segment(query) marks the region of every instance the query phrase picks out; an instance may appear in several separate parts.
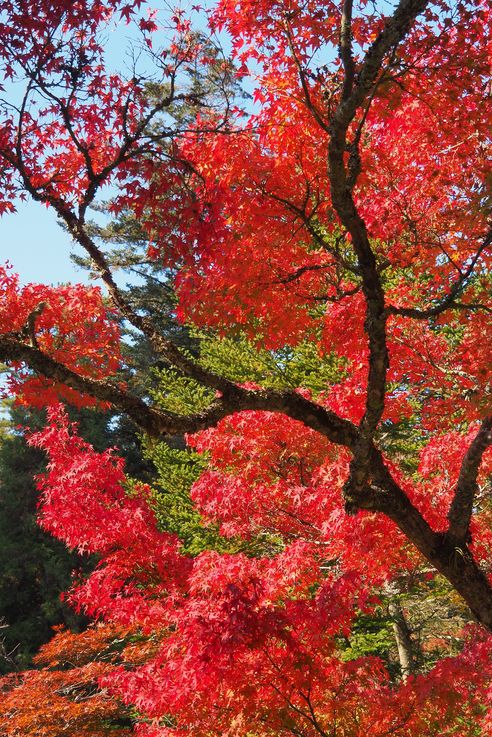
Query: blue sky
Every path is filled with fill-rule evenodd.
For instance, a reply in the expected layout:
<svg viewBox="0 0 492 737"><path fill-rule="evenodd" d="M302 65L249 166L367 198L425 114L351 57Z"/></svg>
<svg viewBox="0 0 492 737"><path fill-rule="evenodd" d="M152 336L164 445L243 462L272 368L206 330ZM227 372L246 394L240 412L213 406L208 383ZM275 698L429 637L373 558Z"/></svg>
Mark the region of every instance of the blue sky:
<svg viewBox="0 0 492 737"><path fill-rule="evenodd" d="M37 282L55 284L68 281L87 282L87 275L70 261L72 243L70 238L57 223L54 212L37 203L31 201L18 203L17 212L4 215L0 220L0 262L9 261L13 266L13 270L19 274L22 283Z"/></svg>

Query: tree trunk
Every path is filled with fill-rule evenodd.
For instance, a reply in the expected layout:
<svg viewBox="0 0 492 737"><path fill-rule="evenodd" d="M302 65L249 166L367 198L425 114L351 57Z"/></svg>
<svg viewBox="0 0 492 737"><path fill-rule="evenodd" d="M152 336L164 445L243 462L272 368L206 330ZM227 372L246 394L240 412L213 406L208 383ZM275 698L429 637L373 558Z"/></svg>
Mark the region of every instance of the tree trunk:
<svg viewBox="0 0 492 737"><path fill-rule="evenodd" d="M388 608L391 616L393 620L392 625L397 647L402 680L405 682L409 676L415 673L415 662L414 649L411 637L411 631L406 620L401 606L399 601L395 600L390 602Z"/></svg>

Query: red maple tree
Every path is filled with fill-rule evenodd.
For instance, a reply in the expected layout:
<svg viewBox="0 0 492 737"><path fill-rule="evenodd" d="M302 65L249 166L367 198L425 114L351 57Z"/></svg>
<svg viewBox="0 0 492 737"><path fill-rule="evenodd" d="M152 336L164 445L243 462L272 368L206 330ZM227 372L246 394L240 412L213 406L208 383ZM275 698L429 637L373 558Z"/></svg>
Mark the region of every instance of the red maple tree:
<svg viewBox="0 0 492 737"><path fill-rule="evenodd" d="M52 409L50 427L32 440L51 455L49 471L43 482L42 524L70 545L102 556L97 571L73 589L71 599L88 613L119 625L168 632L157 655L140 668L108 674L107 685L142 713L141 734L288 732L297 735L473 734L479 719L484 735L491 727L483 696L490 681L489 639L479 630L470 632L463 653L393 690L379 660L342 661L336 639L349 633L357 612L371 612L381 588L426 564L449 580L484 630L492 631L490 506L486 492L492 459L490 273L489 65L490 12L481 2L401 0L392 12L360 2L219 2L208 22L230 36L238 77L254 76L255 111L247 116L186 81L191 69L213 69L219 90L231 68L220 64L180 9L170 16L167 50L156 50L162 26L154 16L140 16L141 2L0 2L0 51L5 77L27 81L21 101L3 105L0 123L1 209L11 210L15 194L27 194L52 209L87 253L108 289L111 310L95 289L20 287L8 271L3 271L0 358L22 371L14 389L27 402L98 401L114 405L152 437L188 433L190 445L210 454L211 465L191 490L198 508L227 535L251 536L268 529L282 549L259 558L206 552L193 559L181 552L178 538L158 529L144 486L127 495L121 462L109 452L100 456L78 438L59 409ZM176 271L179 318L223 336L242 335L274 357L307 342L335 362L339 375L316 393L303 386L241 383L183 352L124 296L87 222L87 212L104 186L119 186L112 210L135 212L149 233L149 257ZM146 336L158 358L216 394L208 406L185 415L169 411L111 379L120 361L113 310ZM99 32L117 15L137 25L156 65L160 95L149 94L148 79L135 68L129 80L105 69ZM403 453L387 440L410 425L419 439L418 468L409 472ZM181 103L197 107L195 123L169 122Z"/></svg>

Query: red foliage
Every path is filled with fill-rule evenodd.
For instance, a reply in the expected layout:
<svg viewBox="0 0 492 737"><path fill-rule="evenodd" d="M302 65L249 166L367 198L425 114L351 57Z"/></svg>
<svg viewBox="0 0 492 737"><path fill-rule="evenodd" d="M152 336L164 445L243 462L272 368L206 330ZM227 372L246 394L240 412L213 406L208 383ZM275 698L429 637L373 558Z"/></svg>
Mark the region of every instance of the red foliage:
<svg viewBox="0 0 492 737"><path fill-rule="evenodd" d="M138 487L131 496L127 494L124 487L123 461L110 451L100 454L96 453L91 446L74 434L62 409L58 407L49 410L49 418L52 424L44 431L31 436L30 443L46 450L50 459L47 473L40 481L41 498L39 520L43 527L80 552L97 553L101 558L101 563L92 576L73 591L70 598L92 616L106 616L126 625L130 623L151 627L167 621L167 604L160 599L166 594L178 593L184 584L191 562L178 553L179 542L175 536L157 531L154 516L146 501L147 490L145 486Z"/></svg>
<svg viewBox="0 0 492 737"><path fill-rule="evenodd" d="M343 218L326 162L351 63L357 80L365 52L374 53L386 17L364 1L355 6L351 31L353 58L343 60L339 4L312 0L221 0L210 16L212 25L229 33L239 75L255 76L255 112L246 119L235 113L225 131L215 109L208 108L177 137L153 134L153 123L167 121L165 104L152 108L144 79L122 77L106 69L100 33L113 16L136 22L148 47L159 28L154 16L140 17L142 1L0 2L0 56L5 80L29 79L24 103L0 108L0 212L11 210L16 193L25 192L54 210L96 261L117 306L123 303L85 226L85 213L102 187L118 184L113 212L132 210L149 231L149 256L176 270L180 319L224 333L240 332L270 352L308 340L339 363L339 377L315 401L358 426L367 413L372 303L381 299L389 358L384 412L377 419L376 448L390 447L382 463L431 528L428 537L442 542L452 495L490 397L492 323L484 307L490 280L490 242L485 239L491 181L485 152L490 120L483 93L489 83L486 42L490 35L490 12L477 0L428 7L387 56L373 83L369 106L357 106L342 150L354 179L352 214ZM159 529L146 486L127 487L122 462L112 451L100 454L79 438L60 407L51 407L48 427L30 440L49 455L49 469L41 479L40 524L70 546L100 556L95 573L75 584L68 597L79 609L114 626L141 631L158 642L134 662L94 659L61 672L57 653L47 649L51 681L36 671L6 686L5 713L13 720L6 735L33 734L32 694L51 702L46 734L62 734L66 708L75 716L71 729L99 735L101 715L112 709L105 690L69 707L63 689L96 682L139 710L141 737L199 734L363 737L487 734L492 725L485 701L491 678L490 639L471 630L461 655L444 660L427 673L395 686L380 659L366 656L345 662L339 652L358 614L373 614L383 587L417 571L423 560L388 516L365 511L351 517L344 509L342 492L349 473L350 454L299 422L268 412L238 412L188 439L191 446L210 455L210 467L193 486L192 497L206 520L219 524L224 537L266 538L264 555L203 553L192 559L181 552L179 538ZM104 379L119 367L118 331L98 289L28 285L22 289L6 269L0 273L0 334L35 348L85 377ZM173 35L169 52L155 52L163 91L172 88L189 68L211 66L183 11L176 9L169 20ZM21 373L11 384L30 404L53 404L58 397L85 403L73 390L33 376L14 360ZM492 545L489 508L478 495L468 540L459 543L483 565L483 589ZM392 454L388 437L410 418L423 444L419 469L405 474L400 450ZM353 251L356 228L341 227L350 217L369 239L363 257ZM491 452L482 455L476 488L491 471ZM361 428L357 441L346 444L371 460ZM127 305L122 312L147 333L146 323ZM100 643L94 630L83 647ZM371 493L385 495L374 478ZM187 93L173 101L198 102ZM373 349L373 365L386 363ZM367 248L376 265L367 267Z"/></svg>
<svg viewBox="0 0 492 737"><path fill-rule="evenodd" d="M115 373L120 364L119 329L114 320L114 314L104 303L100 289L77 285L61 286L57 287L33 284L20 287L18 278L6 267L0 267L0 333L18 333L26 330L28 339L36 342L36 346L56 360L83 376L99 379ZM82 396L71 388L42 377L32 375L19 361L13 366L19 370L8 382L11 393L16 394L23 403L38 407L65 399L75 405L88 405L96 403L92 397ZM29 327L29 317L35 314L35 324Z"/></svg>
<svg viewBox="0 0 492 737"><path fill-rule="evenodd" d="M338 638L348 636L357 611L373 612L379 585L412 570L419 562L392 524L371 514L353 518L341 511L339 495L346 464L316 434L293 422L279 426L272 414L242 413L222 422L216 430L203 432L191 440L197 449L211 453L213 470L197 481L193 494L209 516L226 524L226 532L249 535L266 530L285 541L281 552L260 558L205 552L192 559L180 553L176 537L158 531L143 488L129 495L125 490L122 462L109 452L98 454L75 434L60 409L50 411L52 425L30 440L50 453L49 473L41 480L41 523L71 545L100 554L98 570L73 588L69 597L85 611L124 627L129 625L162 635L154 651L147 651L140 663L97 670L101 685L156 723L139 725L138 735L177 735L226 729L236 736L260 727L278 735L299 728L312 735L337 723L343 736L396 734L402 737L429 734L430 725L440 725L443 734L471 735L479 720L488 718L483 710L483 689L492 675L488 639L474 636L459 657L443 661L429 673L392 688L383 664L372 656L343 663L338 654ZM422 476L433 478L437 446L423 453ZM47 660L56 665L57 657L47 645ZM164 726L170 717L177 722L175 727ZM457 720L462 720L462 731L455 733Z"/></svg>
<svg viewBox="0 0 492 737"><path fill-rule="evenodd" d="M142 657L147 658L152 649L141 637L136 645L129 648L124 645L133 633L107 625L97 625L80 634L59 630L48 644L43 646L34 661L38 669L10 675L1 679L2 702L0 706L1 734L5 737L61 737L83 735L90 737L129 737L132 731L130 726L122 726L123 721L129 722L128 715L120 702L98 686L98 681L113 670L122 661L131 664L138 663Z"/></svg>

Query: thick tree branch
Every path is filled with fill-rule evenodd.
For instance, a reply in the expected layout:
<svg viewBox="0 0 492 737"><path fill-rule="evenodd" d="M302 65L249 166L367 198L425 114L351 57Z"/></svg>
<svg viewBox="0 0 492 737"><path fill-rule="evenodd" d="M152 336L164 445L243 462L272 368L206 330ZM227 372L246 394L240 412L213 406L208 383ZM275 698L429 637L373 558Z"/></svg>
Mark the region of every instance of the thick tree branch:
<svg viewBox="0 0 492 737"><path fill-rule="evenodd" d="M342 61L344 69L344 81L342 91L342 100L348 99L352 91L355 75L355 66L352 49L352 8L353 4L352 0L345 0L343 5L340 32L340 38L339 51Z"/></svg>
<svg viewBox="0 0 492 737"><path fill-rule="evenodd" d="M411 636L412 632L405 617L401 604L398 599L394 599L389 602L388 609L392 619L392 626L397 646L402 681L406 682L411 675L415 672L416 668L413 643Z"/></svg>
<svg viewBox="0 0 492 737"><path fill-rule="evenodd" d="M24 363L31 369L43 376L56 382L64 384L80 392L110 404L117 409L128 414L138 426L153 436L157 436L167 433L174 434L176 418L169 414L150 407L141 399L127 392L116 385L106 380L100 380L82 376L64 365L58 362L42 351L38 347L25 344L15 334L2 334L0 338L0 354L4 362Z"/></svg>
<svg viewBox="0 0 492 737"><path fill-rule="evenodd" d="M469 533L469 525L473 510L474 500L478 489L477 476L484 452L492 445L492 415L483 420L482 424L471 444L462 462L454 497L448 515L449 527L447 535L450 539L461 545L466 543Z"/></svg>
<svg viewBox="0 0 492 737"><path fill-rule="evenodd" d="M386 341L386 322L385 297L375 256L371 247L365 224L358 212L352 194L357 179L354 175L347 172L344 156L347 149L347 131L359 108L363 105L370 94L381 70L383 60L390 50L404 39L418 14L426 7L428 0L401 0L392 17L387 20L383 29L366 54L360 69L357 81L354 86L354 73L350 39L351 4L346 0L342 20L340 50L344 66L345 78L340 102L331 120L328 156L328 166L332 203L342 223L350 234L362 278L362 288L366 304L366 317L364 325L369 344L369 370L365 412L360 425L361 432L357 450L352 463L347 488L348 494L361 489L365 486L369 472L370 447L374 433L383 413L386 390L386 376L388 365L388 353ZM352 159L358 154L352 150Z"/></svg>
<svg viewBox="0 0 492 737"><path fill-rule="evenodd" d="M343 126L348 127L355 114L371 91L381 69L382 63L385 57L393 47L399 45L409 32L416 18L429 5L429 0L400 0L394 14L386 20L384 27L367 52L359 71L357 81L350 96L342 102L335 114Z"/></svg>
<svg viewBox="0 0 492 737"><path fill-rule="evenodd" d="M391 519L422 554L440 573L446 577L467 603L476 619L492 632L492 585L483 570L478 566L466 543L460 544L447 533L439 533L434 531L395 480L389 470L380 452L373 447L371 455L371 481L365 490L359 490L357 497L347 500L348 510L353 512L362 509L383 513Z"/></svg>
<svg viewBox="0 0 492 737"><path fill-rule="evenodd" d="M270 390L258 391L248 390L231 383L227 395L219 398L205 411L187 416L174 414L149 405L140 398L126 391L108 380L100 380L83 376L50 357L38 348L25 344L14 334L0 335L0 355L2 360L8 362L23 362L41 375L110 404L116 409L125 413L142 429L153 437L190 433L213 426L221 419L238 411L249 410L269 411L282 413L319 432L334 443L349 447L354 446L358 431L352 423L339 417L334 413L306 399L296 392L290 391L282 392Z"/></svg>

